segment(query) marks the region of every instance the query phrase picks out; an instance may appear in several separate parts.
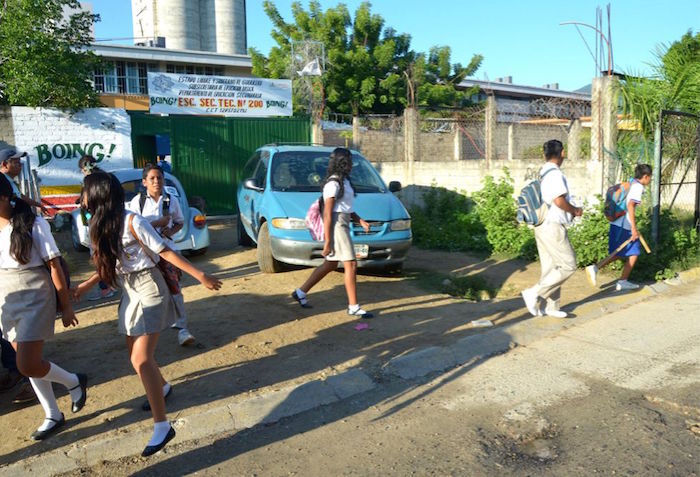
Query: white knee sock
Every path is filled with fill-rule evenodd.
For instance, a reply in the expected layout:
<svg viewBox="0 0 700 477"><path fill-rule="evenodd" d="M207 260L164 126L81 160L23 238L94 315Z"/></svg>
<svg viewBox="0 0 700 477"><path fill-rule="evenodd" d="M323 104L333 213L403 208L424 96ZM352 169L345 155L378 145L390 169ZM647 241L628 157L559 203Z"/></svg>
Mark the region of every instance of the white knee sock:
<svg viewBox="0 0 700 477"><path fill-rule="evenodd" d="M60 367L55 364L50 362L50 367L49 371L42 379L49 381L56 382L65 386L69 390L72 401L77 401L82 395L82 391L79 385L79 381L77 375L69 372Z"/></svg>
<svg viewBox="0 0 700 477"><path fill-rule="evenodd" d="M163 394L164 396L167 395L171 388L171 387L170 383L165 382L167 383L163 385Z"/></svg>
<svg viewBox="0 0 700 477"><path fill-rule="evenodd" d="M50 419L48 418L58 420L61 418L61 413L58 407L56 399L53 391L51 382L42 378L28 378L40 403L45 413L46 419L38 429L39 430L46 430L54 426L55 422L47 420Z"/></svg>
<svg viewBox="0 0 700 477"><path fill-rule="evenodd" d="M170 423L166 420L167 421L163 421L154 423L154 430L151 438L147 445L152 446L160 444L164 440L168 433L171 427Z"/></svg>

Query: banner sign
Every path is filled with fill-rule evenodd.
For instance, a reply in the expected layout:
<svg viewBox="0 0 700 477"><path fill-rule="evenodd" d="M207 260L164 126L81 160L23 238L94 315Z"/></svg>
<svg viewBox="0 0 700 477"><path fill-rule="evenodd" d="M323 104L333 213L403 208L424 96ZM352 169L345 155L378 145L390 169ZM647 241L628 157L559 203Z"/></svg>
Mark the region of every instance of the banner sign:
<svg viewBox="0 0 700 477"><path fill-rule="evenodd" d="M151 113L234 116L253 117L292 116L292 80L242 77L215 76L148 72L148 85L150 108Z"/></svg>

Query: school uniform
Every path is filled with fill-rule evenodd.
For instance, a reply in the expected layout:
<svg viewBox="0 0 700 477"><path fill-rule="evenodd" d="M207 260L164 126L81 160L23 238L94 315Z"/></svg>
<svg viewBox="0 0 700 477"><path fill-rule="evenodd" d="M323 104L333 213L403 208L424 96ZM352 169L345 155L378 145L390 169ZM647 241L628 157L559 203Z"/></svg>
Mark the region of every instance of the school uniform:
<svg viewBox="0 0 700 477"><path fill-rule="evenodd" d="M613 252L624 242L631 236L631 223L629 219L629 210L626 214L611 222L609 230L609 253ZM626 198L626 202L632 201L636 204L640 204L642 200L642 196L644 191L644 186L638 180L633 180ZM641 252L640 240L635 240L627 245L620 251L616 253L616 257L624 258L632 256L639 256Z"/></svg>
<svg viewBox="0 0 700 477"><path fill-rule="evenodd" d="M8 342L20 342L46 340L54 336L54 325L56 317L56 292L45 263L61 255L51 232L49 223L43 217L36 217L32 231L32 244L29 261L25 264L18 263L11 255L10 250L12 227L11 222L0 231L0 317L3 336Z"/></svg>
<svg viewBox="0 0 700 477"><path fill-rule="evenodd" d="M354 245L351 237L350 230L351 217L354 210L354 191L348 179L344 179L344 192L342 197L337 198L340 187L339 181L331 180L324 185L323 192L323 197L324 201L329 198L336 198L336 199L334 205L332 212L331 236L331 248L332 252L325 258L329 261L352 261L356 260Z"/></svg>
<svg viewBox="0 0 700 477"><path fill-rule="evenodd" d="M559 310L561 286L576 270L576 255L569 240L566 227L572 223L573 216L554 204L554 199L565 194L566 200L570 202L570 197L568 185L566 178L557 165L548 161L540 170L542 199L549 207L543 223L535 228L535 236L541 267L541 274L539 282L531 289L539 297L546 299L548 308L552 310Z"/></svg>
<svg viewBox="0 0 700 477"><path fill-rule="evenodd" d="M141 197L139 193L127 204L126 209L141 216L149 222L159 219L164 216L164 197L167 192L164 189L160 197L156 200L145 192L141 193L147 195L143 205L143 209L141 209L140 202ZM167 227L184 223L184 216L177 197L173 194L169 194L169 200L168 213L170 220ZM182 292L172 295L176 310L175 327L182 329L187 329L187 318L184 303L184 298ZM175 251L175 244L172 239L161 235L164 242L168 248ZM173 266L170 270L174 276L179 276L177 269ZM164 227L159 227L154 229L160 236Z"/></svg>
<svg viewBox="0 0 700 477"><path fill-rule="evenodd" d="M125 210L124 224L121 237L123 249L117 261L117 281L123 291L118 310L119 323L118 324L119 333L134 336L157 333L172 325L175 321L176 311L172 298L161 272L156 266L158 254L166 248L166 242L143 217ZM143 245L133 236L129 226L130 215L133 219L131 223L136 235Z"/></svg>

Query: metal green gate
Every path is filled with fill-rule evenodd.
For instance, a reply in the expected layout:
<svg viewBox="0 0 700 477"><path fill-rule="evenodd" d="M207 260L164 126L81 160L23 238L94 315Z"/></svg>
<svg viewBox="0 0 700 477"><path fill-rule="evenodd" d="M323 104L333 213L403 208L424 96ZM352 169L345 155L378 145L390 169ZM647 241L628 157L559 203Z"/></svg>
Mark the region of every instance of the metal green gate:
<svg viewBox="0 0 700 477"><path fill-rule="evenodd" d="M155 161L154 136L158 134L170 135L171 157L174 174L178 177L189 197L200 196L206 200L208 212L212 214L237 213L236 188L242 178L242 169L249 158L258 147L271 143L310 143L311 136L309 118L229 118L186 116L157 116L141 113L131 113L132 125L132 146L135 166L140 167L147 162Z"/></svg>

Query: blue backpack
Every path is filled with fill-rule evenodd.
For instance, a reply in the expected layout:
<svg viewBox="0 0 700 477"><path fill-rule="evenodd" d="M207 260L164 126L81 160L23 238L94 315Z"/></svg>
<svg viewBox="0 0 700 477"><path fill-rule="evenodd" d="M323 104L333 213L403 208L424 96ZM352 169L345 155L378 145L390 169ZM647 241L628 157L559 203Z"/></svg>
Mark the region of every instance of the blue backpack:
<svg viewBox="0 0 700 477"><path fill-rule="evenodd" d="M549 207L542 199L541 192L541 181L545 175L555 169L550 169L537 179L532 181L525 186L521 191L517 199L517 218L518 222L534 227L539 226L543 222Z"/></svg>

